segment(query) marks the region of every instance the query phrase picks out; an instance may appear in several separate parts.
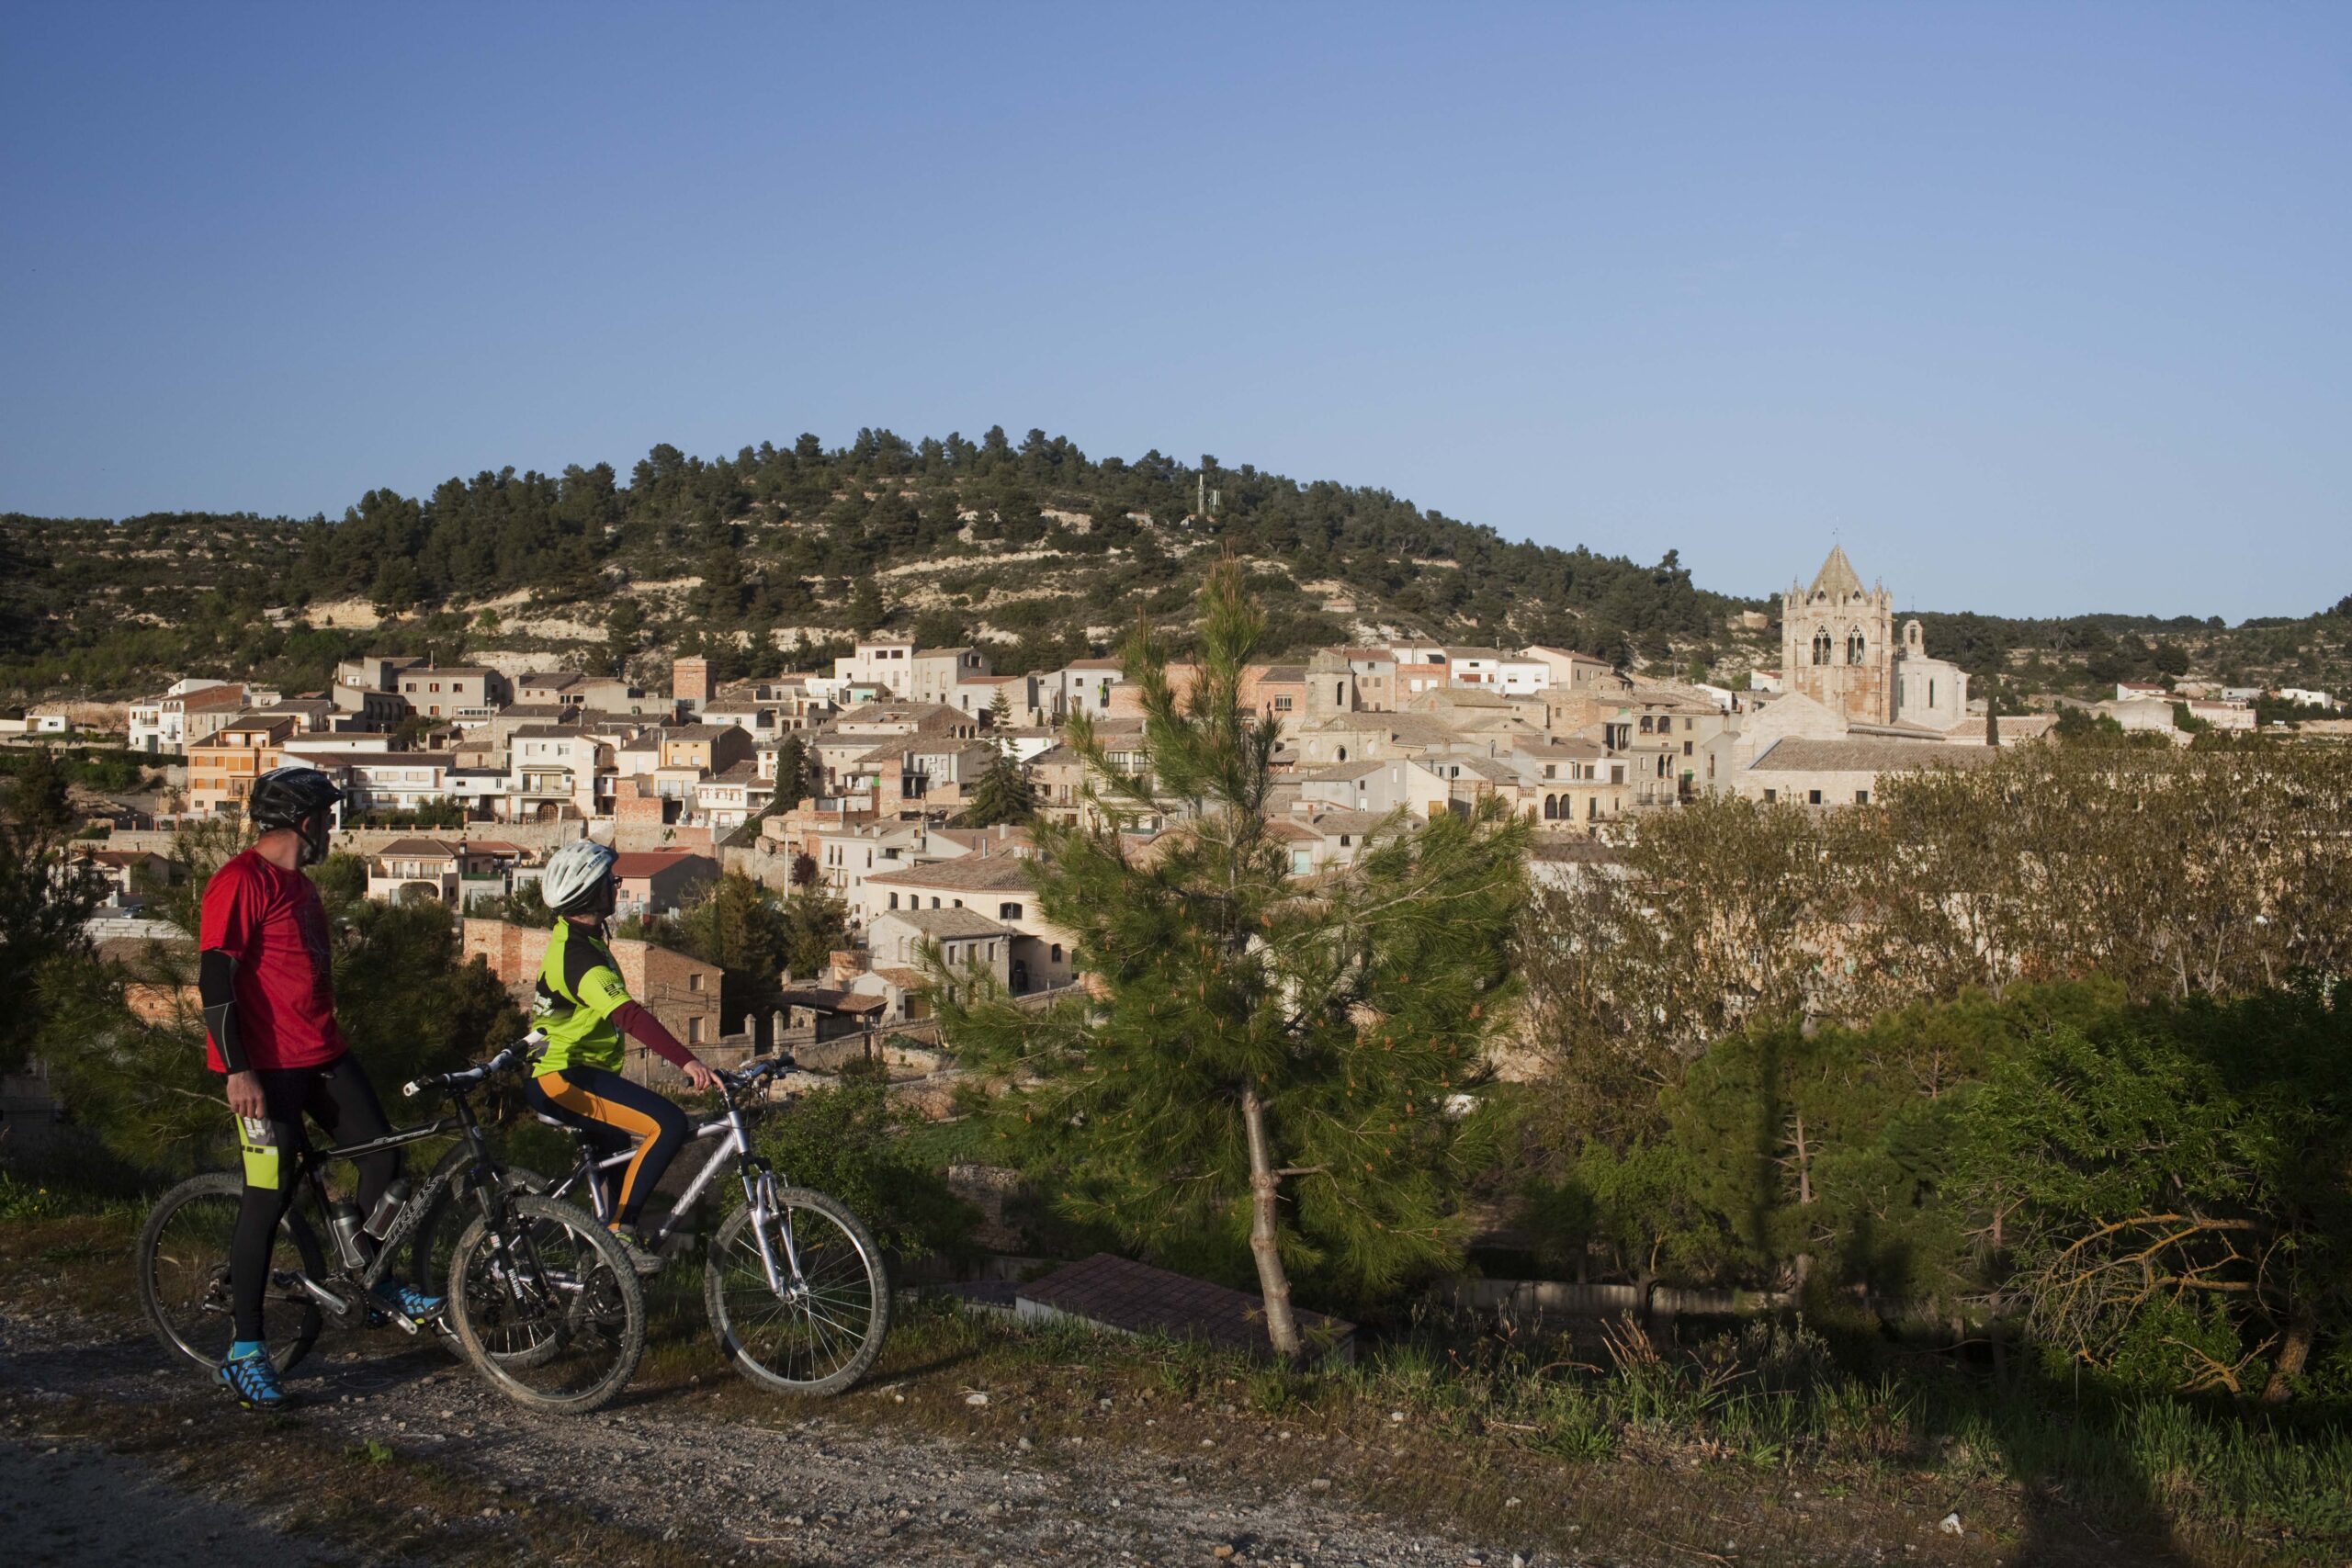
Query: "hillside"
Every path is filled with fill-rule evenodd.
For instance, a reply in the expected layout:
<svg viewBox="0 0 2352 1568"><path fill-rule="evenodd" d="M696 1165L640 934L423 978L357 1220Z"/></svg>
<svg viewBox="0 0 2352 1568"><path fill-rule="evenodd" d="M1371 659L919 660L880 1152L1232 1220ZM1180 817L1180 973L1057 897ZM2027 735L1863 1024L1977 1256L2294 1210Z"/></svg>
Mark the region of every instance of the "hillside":
<svg viewBox="0 0 2352 1568"><path fill-rule="evenodd" d="M1510 646L1544 642L1604 654L1629 666L1737 672L1778 659L1771 604L1702 591L1671 548L1655 565L1519 542L1381 491L1161 456L1096 459L1038 430L1016 445L994 428L978 443L862 431L850 446L827 450L814 435L707 462L662 445L623 479L610 465L449 479L424 498L370 491L338 521L164 513L118 521L0 516L0 690L15 702L56 695L122 697L177 672L254 675L297 688L322 683L334 659L363 650L427 652L447 660L491 647L652 666L656 650L707 652L723 678L806 667L851 633L888 626L930 645L981 640L1008 672L1051 666L1105 649L1143 615L1182 629L1202 564L1228 550L1247 560L1272 615L1272 651L1411 637ZM2042 622L1926 615L1931 647L1980 671L2006 665L2023 689L2069 691L2165 673L2342 684L2348 601L2325 615L2240 626L2117 615ZM1738 630L1740 611L1761 610L1767 626Z"/></svg>

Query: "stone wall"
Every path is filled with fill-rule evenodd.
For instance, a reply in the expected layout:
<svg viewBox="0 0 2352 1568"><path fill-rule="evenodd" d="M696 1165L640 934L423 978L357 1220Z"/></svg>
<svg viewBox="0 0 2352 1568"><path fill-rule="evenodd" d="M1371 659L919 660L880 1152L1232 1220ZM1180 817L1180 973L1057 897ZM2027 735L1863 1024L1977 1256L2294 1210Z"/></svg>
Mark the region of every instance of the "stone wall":
<svg viewBox="0 0 2352 1568"><path fill-rule="evenodd" d="M820 1072L836 1073L852 1062L876 1057L896 1071L891 1076L929 1076L946 1069L951 1061L944 1053L917 1045L890 1043L893 1037L937 1039L936 1022L925 1021L837 1036L818 1042L806 1032L786 1032L785 1036L797 1064Z"/></svg>
<svg viewBox="0 0 2352 1568"><path fill-rule="evenodd" d="M460 839L501 841L514 844L539 860L560 844L583 837L587 824L577 820L564 822L470 823L461 828L356 829L338 832L331 837L330 851L370 856L397 840L420 837L454 841ZM170 854L176 835L173 830L116 830L104 847Z"/></svg>
<svg viewBox="0 0 2352 1568"><path fill-rule="evenodd" d="M1842 807L1858 804L1858 794L1867 793L1874 799L1880 775L1877 770L1861 769L1749 771L1736 775L1734 786L1737 794L1760 802L1767 788L1772 791L1778 803ZM1816 791L1821 797L1817 803L1811 798ZM1933 750L1934 747L1923 744L1922 750Z"/></svg>
<svg viewBox="0 0 2352 1568"><path fill-rule="evenodd" d="M992 1253L1018 1252L1026 1239L1006 1218L1007 1201L1026 1195L1027 1186L1020 1172L1012 1168L972 1163L958 1163L948 1166L945 1178L951 1192L978 1210L980 1217L971 1235L971 1241Z"/></svg>
<svg viewBox="0 0 2352 1568"><path fill-rule="evenodd" d="M655 823L628 825L616 823L610 840L614 848L620 852L639 852L664 850L683 850L716 858L712 832L709 828Z"/></svg>
<svg viewBox="0 0 2352 1568"><path fill-rule="evenodd" d="M0 1153L17 1158L37 1157L48 1154L62 1145L67 1136L62 1102L52 1087L43 1064L34 1059L19 1073L0 1075L0 1125L7 1134L6 1143L0 1143Z"/></svg>
<svg viewBox="0 0 2352 1568"><path fill-rule="evenodd" d="M763 838L751 846L726 844L719 849L719 859L723 871L745 875L779 895L789 895L791 891L790 872L797 851L775 852L780 840Z"/></svg>
<svg viewBox="0 0 2352 1568"><path fill-rule="evenodd" d="M27 711L31 715L64 715L78 731L112 735L124 735L128 728L128 703L87 700L65 700L38 704Z"/></svg>

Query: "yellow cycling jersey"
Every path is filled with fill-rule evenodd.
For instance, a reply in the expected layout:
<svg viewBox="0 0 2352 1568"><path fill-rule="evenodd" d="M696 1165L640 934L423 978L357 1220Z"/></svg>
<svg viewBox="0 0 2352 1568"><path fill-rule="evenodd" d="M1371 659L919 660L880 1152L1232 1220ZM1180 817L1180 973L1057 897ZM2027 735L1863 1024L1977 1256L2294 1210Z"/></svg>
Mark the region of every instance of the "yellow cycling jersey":
<svg viewBox="0 0 2352 1568"><path fill-rule="evenodd" d="M535 992L533 1021L549 1042L535 1070L542 1074L559 1072L572 1066L593 1066L618 1072L624 1064L623 1036L611 1016L631 1001L609 949L585 929L566 919L557 921L546 950Z"/></svg>

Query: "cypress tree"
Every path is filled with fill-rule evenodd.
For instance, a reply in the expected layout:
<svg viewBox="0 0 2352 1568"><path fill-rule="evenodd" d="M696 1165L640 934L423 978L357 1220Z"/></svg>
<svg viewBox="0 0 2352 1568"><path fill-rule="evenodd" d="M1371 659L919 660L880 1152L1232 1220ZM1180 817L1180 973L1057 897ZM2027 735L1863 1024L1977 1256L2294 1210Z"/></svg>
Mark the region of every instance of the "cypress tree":
<svg viewBox="0 0 2352 1568"><path fill-rule="evenodd" d="M1241 686L1265 622L1230 559L1212 570L1201 592L1199 677L1181 701L1167 680L1165 650L1146 632L1131 640L1126 661L1146 714L1146 773L1120 774L1083 716L1069 726L1069 742L1090 763L1092 827L1037 824L1036 903L1045 918L1073 933L1088 985L1046 1014L1019 1011L1001 995L941 996L940 1011L954 1047L1013 1079L998 1114L1035 1167L1058 1171L1061 1206L1162 1256L1245 1243L1261 1288L1272 1348L1294 1359L1304 1349L1290 1300L1292 1273L1302 1270L1341 1300L1374 1297L1459 1258L1465 1129L1449 1101L1486 1078L1484 1047L1513 990L1510 937L1525 896L1525 825L1497 807L1419 825L1399 815L1371 834L1352 866L1297 878L1265 817L1277 725L1243 708ZM1141 847L1120 829L1147 817L1175 823Z"/></svg>
<svg viewBox="0 0 2352 1568"><path fill-rule="evenodd" d="M800 734L793 732L784 736L778 742L776 756L776 776L771 815L795 808L801 800L822 793L814 777L813 756Z"/></svg>

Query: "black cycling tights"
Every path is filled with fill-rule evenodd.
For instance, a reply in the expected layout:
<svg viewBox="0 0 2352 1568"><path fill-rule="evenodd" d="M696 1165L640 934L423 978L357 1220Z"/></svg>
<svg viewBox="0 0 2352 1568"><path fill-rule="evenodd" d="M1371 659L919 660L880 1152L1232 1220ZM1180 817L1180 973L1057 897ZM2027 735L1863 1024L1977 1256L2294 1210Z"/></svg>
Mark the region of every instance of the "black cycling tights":
<svg viewBox="0 0 2352 1568"><path fill-rule="evenodd" d="M306 1112L340 1145L387 1136L390 1129L369 1083L353 1058L347 1055L322 1067L257 1069L267 1110L266 1122L239 1121L245 1183L229 1261L236 1339L244 1342L263 1339L263 1304L274 1235L294 1193L296 1158L308 1145L301 1120ZM399 1151L387 1149L356 1162L358 1179L356 1201L363 1214L368 1213L399 1170Z"/></svg>

